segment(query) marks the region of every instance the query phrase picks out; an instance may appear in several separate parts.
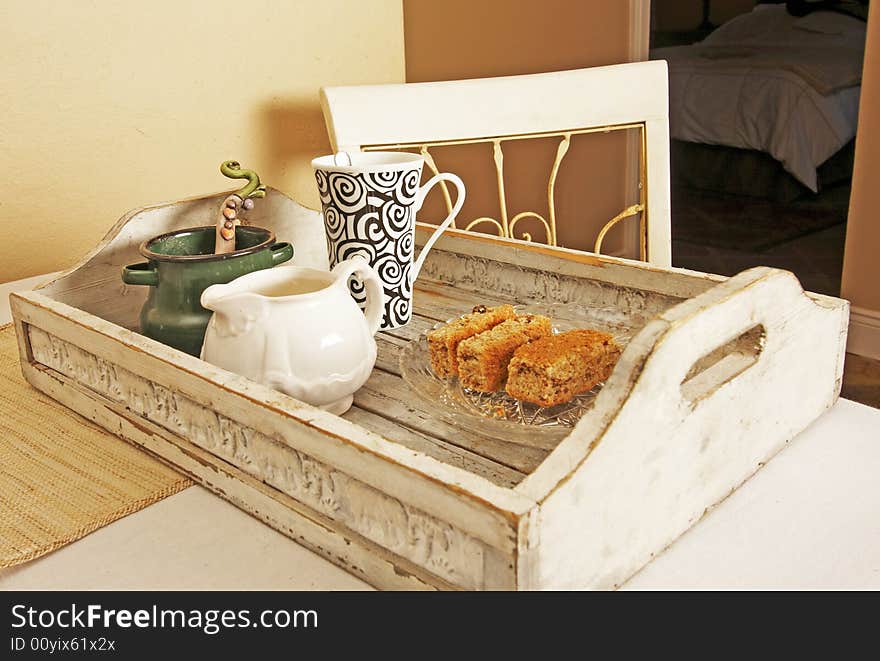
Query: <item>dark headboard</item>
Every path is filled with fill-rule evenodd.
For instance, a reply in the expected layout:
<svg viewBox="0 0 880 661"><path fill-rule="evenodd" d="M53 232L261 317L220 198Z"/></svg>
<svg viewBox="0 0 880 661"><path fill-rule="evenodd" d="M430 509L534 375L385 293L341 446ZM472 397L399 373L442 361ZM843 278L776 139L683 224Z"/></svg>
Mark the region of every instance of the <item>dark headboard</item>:
<svg viewBox="0 0 880 661"><path fill-rule="evenodd" d="M789 13L795 16L804 16L816 11L832 11L849 15L860 20L866 21L869 4L869 0L757 0L755 4L785 4Z"/></svg>

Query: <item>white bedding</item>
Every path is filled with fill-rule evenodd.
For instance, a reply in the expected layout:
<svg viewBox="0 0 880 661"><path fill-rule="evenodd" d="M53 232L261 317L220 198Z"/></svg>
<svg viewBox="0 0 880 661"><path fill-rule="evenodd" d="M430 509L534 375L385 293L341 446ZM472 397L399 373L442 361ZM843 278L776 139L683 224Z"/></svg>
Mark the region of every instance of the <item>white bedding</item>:
<svg viewBox="0 0 880 661"><path fill-rule="evenodd" d="M670 72L670 131L674 139L765 151L781 162L785 169L814 192L818 190L816 168L855 136L860 89L857 81L864 50L865 24L860 20L829 12L817 12L802 18L791 17L782 5L758 5L753 11L731 20L698 44L653 50L652 59L667 59Z"/></svg>

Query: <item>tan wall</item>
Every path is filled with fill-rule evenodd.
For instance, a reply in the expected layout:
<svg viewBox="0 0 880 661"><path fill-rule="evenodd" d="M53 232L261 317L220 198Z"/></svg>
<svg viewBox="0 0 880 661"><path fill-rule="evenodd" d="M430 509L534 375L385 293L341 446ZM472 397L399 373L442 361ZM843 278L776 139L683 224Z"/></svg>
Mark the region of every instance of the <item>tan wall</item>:
<svg viewBox="0 0 880 661"><path fill-rule="evenodd" d="M18 0L0 4L2 26L0 152L5 173L0 182L0 282L66 267L88 251L126 210L146 204L232 188L233 184L217 172L220 161L232 157L257 170L268 185L284 190L310 206L318 206L308 160L330 149L316 93L320 85L393 82L404 80L402 13L400 0L293 0L270 2L153 0L149 2Z"/></svg>
<svg viewBox="0 0 880 661"><path fill-rule="evenodd" d="M404 0L407 81L417 82L536 73L626 62L629 54L629 2L594 0L450 0ZM559 243L574 248L591 249L597 230L627 205L624 142L622 134L598 135L574 139L558 180ZM557 143L546 141L542 144L521 143L505 147L509 217L528 209L547 215L546 186ZM467 201L461 217L468 220L485 215L500 217L490 147L484 146L438 151L438 166L461 174L468 185ZM420 217L427 220L439 216L440 195L429 201ZM605 241L610 251L620 251L622 244L622 230L614 230ZM529 228L537 239L544 235L533 226Z"/></svg>
<svg viewBox="0 0 880 661"><path fill-rule="evenodd" d="M853 305L880 312L880 226L878 218L876 198L877 166L880 161L880 13L875 8L869 14L857 137L853 178L848 220L842 281L842 296L852 301Z"/></svg>
<svg viewBox="0 0 880 661"><path fill-rule="evenodd" d="M679 31L684 31L696 28L702 22L702 0L652 0L652 22L654 30ZM755 4L755 0L712 0L710 16L710 22L717 26L740 14L751 11Z"/></svg>

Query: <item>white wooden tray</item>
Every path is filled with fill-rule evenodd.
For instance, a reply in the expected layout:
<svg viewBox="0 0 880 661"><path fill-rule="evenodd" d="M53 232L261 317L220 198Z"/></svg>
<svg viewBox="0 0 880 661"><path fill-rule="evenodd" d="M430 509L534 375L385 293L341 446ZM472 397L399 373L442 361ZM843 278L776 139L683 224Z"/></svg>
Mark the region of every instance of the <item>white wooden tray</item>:
<svg viewBox="0 0 880 661"><path fill-rule="evenodd" d="M835 401L839 393L848 318L848 302L805 292L791 273L767 268L751 269L731 279L458 232L443 237L429 257L416 288L414 321L407 327L380 335L378 365L350 411L339 418L137 334L137 316L146 294L143 287L124 287L120 267L140 260L136 247L143 239L174 229L206 223L224 194L141 209L126 215L84 261L45 287L10 297L25 376L30 383L124 439L147 449L266 523L378 587L393 588L533 589L617 587L758 469ZM400 348L430 325L484 304L612 306L642 324L588 414L555 447L529 446L471 432L438 418L401 380L398 359ZM321 216L271 189L252 221L295 245L294 263L327 267ZM428 235L419 227L417 244Z"/></svg>

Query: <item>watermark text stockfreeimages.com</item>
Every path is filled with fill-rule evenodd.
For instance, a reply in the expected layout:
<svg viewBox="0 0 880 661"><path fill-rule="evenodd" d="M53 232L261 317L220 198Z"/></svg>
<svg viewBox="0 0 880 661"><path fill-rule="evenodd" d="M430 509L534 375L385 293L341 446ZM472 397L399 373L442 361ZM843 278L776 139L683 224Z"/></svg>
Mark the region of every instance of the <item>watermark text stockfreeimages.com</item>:
<svg viewBox="0 0 880 661"><path fill-rule="evenodd" d="M69 607L38 609L22 604L14 604L12 608L12 628L36 631L53 628L70 629L126 629L130 628L155 629L194 629L209 635L215 635L226 629L257 628L301 628L316 629L318 625L318 614L316 610L265 610L254 612L248 609L172 609L160 608L156 605L145 609L108 609L99 604L89 604L82 606L72 603Z"/></svg>

